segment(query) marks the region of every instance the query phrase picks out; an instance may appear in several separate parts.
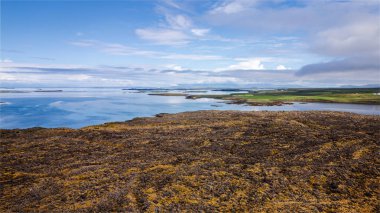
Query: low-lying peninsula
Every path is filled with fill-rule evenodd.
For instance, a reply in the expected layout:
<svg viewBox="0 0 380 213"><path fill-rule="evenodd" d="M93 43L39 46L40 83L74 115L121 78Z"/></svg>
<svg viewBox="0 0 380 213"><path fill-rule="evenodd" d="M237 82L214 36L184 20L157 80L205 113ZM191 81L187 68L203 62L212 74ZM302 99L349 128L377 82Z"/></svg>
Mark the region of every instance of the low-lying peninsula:
<svg viewBox="0 0 380 213"><path fill-rule="evenodd" d="M380 88L320 88L312 89L307 88L303 89L287 89L265 90L260 90L256 91L252 90L246 90L245 93L218 94L193 94L181 93L159 92L151 93L148 95L171 96L184 96L188 99L211 98L225 100L232 104L245 104L255 106L272 106L276 105L278 106L286 104L292 104L292 102L309 102L332 103L364 104L376 105L380 105Z"/></svg>
<svg viewBox="0 0 380 213"><path fill-rule="evenodd" d="M138 118L125 122L117 122L83 128L78 130L61 128L54 129L36 128L20 130L0 130L1 158L0 195L0 212L68 212L72 211L87 212L102 211L137 212L141 211L158 212L174 211L237 212L243 211L262 212L284 211L289 212L379 212L379 168L380 116L373 116L334 112L248 112L226 111L200 111L175 114L161 114L154 118Z"/></svg>

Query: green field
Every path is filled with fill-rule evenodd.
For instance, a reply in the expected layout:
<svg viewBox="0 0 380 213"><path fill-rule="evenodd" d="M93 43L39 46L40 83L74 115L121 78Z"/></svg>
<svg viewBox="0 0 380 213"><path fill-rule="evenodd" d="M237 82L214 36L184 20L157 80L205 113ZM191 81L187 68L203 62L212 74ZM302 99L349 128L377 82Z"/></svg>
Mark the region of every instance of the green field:
<svg viewBox="0 0 380 213"><path fill-rule="evenodd" d="M237 93L229 95L201 95L189 96L189 98L214 98L235 101L233 102L240 103L245 103L253 105L261 105L282 104L288 102L316 102L339 103L366 104L380 104L380 88L371 88L369 89L296 89L272 90L252 91L248 93Z"/></svg>

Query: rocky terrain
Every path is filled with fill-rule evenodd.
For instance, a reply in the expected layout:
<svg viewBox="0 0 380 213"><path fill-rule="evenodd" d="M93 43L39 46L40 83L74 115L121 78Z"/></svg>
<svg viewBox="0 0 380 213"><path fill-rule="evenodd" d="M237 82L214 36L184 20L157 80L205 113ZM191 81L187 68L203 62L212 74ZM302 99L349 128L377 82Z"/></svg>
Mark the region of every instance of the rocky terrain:
<svg viewBox="0 0 380 213"><path fill-rule="evenodd" d="M135 212L198 211L213 212L217 211L286 212L379 212L380 176L379 166L380 116L370 116L333 112L247 112L225 111L200 111L175 114L161 114L154 118L138 118L125 122L110 123L78 129L52 129L36 128L21 130L0 130L0 212L58 212L131 211Z"/></svg>

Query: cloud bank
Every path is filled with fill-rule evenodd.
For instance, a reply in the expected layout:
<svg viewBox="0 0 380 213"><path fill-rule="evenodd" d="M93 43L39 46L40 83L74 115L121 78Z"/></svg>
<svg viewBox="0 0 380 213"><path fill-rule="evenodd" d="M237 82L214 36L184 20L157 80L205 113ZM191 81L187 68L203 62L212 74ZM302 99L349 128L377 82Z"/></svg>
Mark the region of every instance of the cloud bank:
<svg viewBox="0 0 380 213"><path fill-rule="evenodd" d="M69 23L78 22L78 26L62 31L47 31L43 27L45 22L38 19L30 20L30 33L36 33L23 40L25 26L14 22L10 13L3 31L5 47L1 49L0 79L3 86L49 86L54 85L69 86L120 86L124 87L143 86L166 87L184 85L206 85L219 84L244 87L249 85L274 86L321 86L358 85L380 83L380 2L376 0L331 0L317 1L295 0L236 0L204 1L204 5L196 1L157 0L153 1L133 2L134 9L129 8L132 2L124 3L131 13L112 14L119 8L113 8L107 16L115 18L109 25L94 26L91 21L79 19ZM51 23L58 23L63 17L54 20L54 11L44 10L45 1L41 6L46 19L52 17ZM152 12L147 15L135 12L139 10ZM83 11L83 15L92 12L96 15L95 11ZM21 12L15 11L16 15L23 16ZM85 30L79 26L91 26ZM12 29L22 29L13 33ZM72 36L66 35L71 30ZM8 0L4 5L11 4Z"/></svg>

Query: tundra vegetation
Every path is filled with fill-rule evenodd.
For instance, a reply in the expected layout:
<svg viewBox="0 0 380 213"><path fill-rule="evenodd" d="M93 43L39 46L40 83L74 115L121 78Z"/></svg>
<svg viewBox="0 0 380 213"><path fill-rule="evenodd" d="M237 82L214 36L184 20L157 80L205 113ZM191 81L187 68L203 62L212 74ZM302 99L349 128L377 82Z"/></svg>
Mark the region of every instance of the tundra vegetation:
<svg viewBox="0 0 380 213"><path fill-rule="evenodd" d="M194 95L183 93L152 93L149 95L176 96L185 96L189 99L208 98L227 100L235 104L246 104L256 106L265 106L289 104L292 102L311 102L334 103L370 104L379 105L380 103L380 88L354 88L350 89L284 89L270 90L248 91L248 93L235 93L224 95L218 95L206 94Z"/></svg>
<svg viewBox="0 0 380 213"><path fill-rule="evenodd" d="M161 114L154 118L137 118L130 121L110 123L75 130L63 128L49 129L41 128L0 130L0 195L0 212L58 212L131 211L135 212L186 211L225 212L230 211L273 212L277 211L298 212L379 212L380 174L379 168L380 117L336 112L248 112L226 111L199 111L176 114Z"/></svg>

